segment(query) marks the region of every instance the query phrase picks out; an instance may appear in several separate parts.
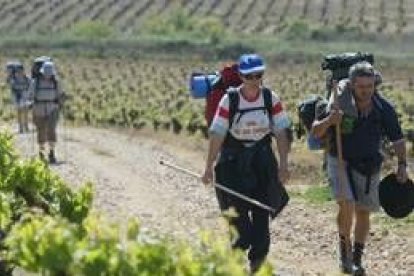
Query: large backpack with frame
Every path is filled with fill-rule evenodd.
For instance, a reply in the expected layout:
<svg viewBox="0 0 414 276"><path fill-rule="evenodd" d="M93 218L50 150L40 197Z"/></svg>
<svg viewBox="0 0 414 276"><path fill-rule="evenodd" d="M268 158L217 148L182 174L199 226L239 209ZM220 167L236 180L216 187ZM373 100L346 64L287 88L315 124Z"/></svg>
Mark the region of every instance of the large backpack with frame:
<svg viewBox="0 0 414 276"><path fill-rule="evenodd" d="M331 94L334 82L338 82L348 77L349 70L351 66L359 62L366 61L374 65L374 56L369 53L364 53L359 52L355 53L351 53L333 54L325 56L321 66L322 70L326 71L326 70L330 71L330 75L328 76L326 88L327 92L324 97L317 95L311 95L297 104L298 123L296 133L297 137L299 138L304 134L306 134L308 148L312 150L317 150L324 149L325 143L321 140L314 137L310 134L310 131L319 109L327 108L326 107Z"/></svg>

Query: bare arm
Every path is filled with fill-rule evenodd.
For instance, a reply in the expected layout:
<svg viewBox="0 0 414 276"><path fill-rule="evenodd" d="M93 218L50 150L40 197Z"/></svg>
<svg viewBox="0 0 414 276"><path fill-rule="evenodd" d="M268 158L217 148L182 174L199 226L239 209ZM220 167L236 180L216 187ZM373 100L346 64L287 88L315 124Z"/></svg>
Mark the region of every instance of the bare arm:
<svg viewBox="0 0 414 276"><path fill-rule="evenodd" d="M290 144L288 136L287 129L280 129L282 130L278 130L275 134L278 151L279 159L279 166L278 177L281 183L283 184L287 182L290 176L290 174L288 168L288 154L290 151Z"/></svg>
<svg viewBox="0 0 414 276"><path fill-rule="evenodd" d="M396 153L398 159L398 163L406 162L406 144L404 139L393 143L393 147Z"/></svg>
<svg viewBox="0 0 414 276"><path fill-rule="evenodd" d="M27 93L27 99L30 104L33 104L34 100L35 86L35 81L30 81L29 87Z"/></svg>
<svg viewBox="0 0 414 276"><path fill-rule="evenodd" d="M408 175L407 173L406 144L404 139L403 139L393 143L393 147L397 156L398 161L397 170L397 178L400 182L404 183L407 181Z"/></svg>
<svg viewBox="0 0 414 276"><path fill-rule="evenodd" d="M206 167L211 167L213 166L219 152L224 141L224 138L221 137L216 135L212 135L210 138L209 143L209 148L207 160Z"/></svg>
<svg viewBox="0 0 414 276"><path fill-rule="evenodd" d="M315 120L312 126L311 133L314 137L319 138L320 138L324 137L327 131L330 127L335 125L341 122L343 114L342 110L333 109L326 118L319 120Z"/></svg>
<svg viewBox="0 0 414 276"><path fill-rule="evenodd" d="M205 172L202 178L203 183L206 184L210 183L213 179L213 166L215 161L224 141L224 137L219 136L212 134L214 135L210 135L209 143L209 147L207 159L206 163Z"/></svg>
<svg viewBox="0 0 414 276"><path fill-rule="evenodd" d="M56 89L57 91L57 96L59 104L62 108L63 105L65 100L66 100L66 96L64 91L62 85L61 81L59 81L58 80Z"/></svg>
<svg viewBox="0 0 414 276"><path fill-rule="evenodd" d="M288 154L290 150L290 145L286 130L287 129L283 129L278 131L277 131L275 135L276 136L276 140L278 151L280 167L282 167L287 168L288 162Z"/></svg>
<svg viewBox="0 0 414 276"><path fill-rule="evenodd" d="M321 120L315 120L312 126L311 133L314 137L318 138L322 138L326 133L329 128L333 125L331 121L329 116Z"/></svg>

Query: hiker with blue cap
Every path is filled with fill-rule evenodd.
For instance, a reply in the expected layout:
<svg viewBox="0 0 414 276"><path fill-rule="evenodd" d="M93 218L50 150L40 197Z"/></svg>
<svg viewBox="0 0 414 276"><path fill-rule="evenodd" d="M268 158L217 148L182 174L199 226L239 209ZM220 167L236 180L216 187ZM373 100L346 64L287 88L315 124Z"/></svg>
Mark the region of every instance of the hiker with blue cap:
<svg viewBox="0 0 414 276"><path fill-rule="evenodd" d="M365 245L370 229L370 214L380 210L378 190L380 181L380 174L383 157L381 150L382 142L385 137L392 142L397 158L395 179L402 183L406 183L408 178L407 171L406 146L398 116L392 104L379 94L376 88L379 82L378 75L370 63L364 61L354 64L349 71L349 78L339 82L333 93L326 109L321 112L313 124L312 134L316 137L321 139L325 136L328 140L327 171L333 193L339 207L337 218L339 249L339 264L343 273L357 275L365 275L365 269L362 264L362 258ZM353 229L354 242L351 241L351 233Z"/></svg>
<svg viewBox="0 0 414 276"><path fill-rule="evenodd" d="M269 225L270 217L274 218L287 203L288 197L283 184L289 179L288 160L288 153L290 149L290 145L287 133L291 123L278 95L263 85L263 78L266 68L263 60L258 54L247 54L241 56L239 60L238 69L242 83L239 87L228 90L221 100L212 123L209 129L209 147L205 170L202 179L203 183L207 184L213 181L232 190L269 206L277 211L270 212L217 189L216 193L222 212L232 207L237 213L237 217L230 218L230 224L236 229L238 237L232 242L235 249L249 250L248 257L252 273L256 272L265 260L270 248L270 236ZM279 157L278 163L271 147L272 137L276 139Z"/></svg>
<svg viewBox="0 0 414 276"><path fill-rule="evenodd" d="M59 112L64 100L63 93L60 87L60 84L56 77L56 71L54 63L50 61L45 61L40 69L40 75L32 80L29 90L29 95L30 99L33 104L33 121L37 130L37 141L39 145L39 157L44 161L46 161L46 142L49 146L48 160L52 164L57 162L55 154L55 145L57 141L57 137L56 130L59 118Z"/></svg>

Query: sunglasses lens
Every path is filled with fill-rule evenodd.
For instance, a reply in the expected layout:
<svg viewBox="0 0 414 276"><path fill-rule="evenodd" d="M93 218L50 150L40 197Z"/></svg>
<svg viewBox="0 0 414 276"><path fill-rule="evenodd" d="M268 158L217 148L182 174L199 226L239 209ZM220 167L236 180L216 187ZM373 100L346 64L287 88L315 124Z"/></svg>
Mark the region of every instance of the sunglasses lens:
<svg viewBox="0 0 414 276"><path fill-rule="evenodd" d="M263 73L259 73L257 74L250 74L244 75L245 78L249 80L256 79L261 79L263 77Z"/></svg>

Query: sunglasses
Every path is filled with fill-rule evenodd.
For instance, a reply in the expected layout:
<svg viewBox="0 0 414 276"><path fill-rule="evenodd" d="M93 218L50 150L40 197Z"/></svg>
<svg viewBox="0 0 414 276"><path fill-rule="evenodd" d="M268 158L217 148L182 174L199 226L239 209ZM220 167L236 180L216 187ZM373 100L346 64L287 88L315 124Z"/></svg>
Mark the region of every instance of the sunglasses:
<svg viewBox="0 0 414 276"><path fill-rule="evenodd" d="M257 73L255 74L248 74L242 75L242 77L248 80L259 79L261 79L263 77L264 73Z"/></svg>

